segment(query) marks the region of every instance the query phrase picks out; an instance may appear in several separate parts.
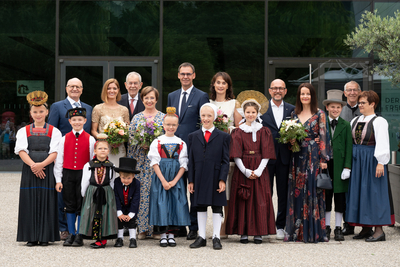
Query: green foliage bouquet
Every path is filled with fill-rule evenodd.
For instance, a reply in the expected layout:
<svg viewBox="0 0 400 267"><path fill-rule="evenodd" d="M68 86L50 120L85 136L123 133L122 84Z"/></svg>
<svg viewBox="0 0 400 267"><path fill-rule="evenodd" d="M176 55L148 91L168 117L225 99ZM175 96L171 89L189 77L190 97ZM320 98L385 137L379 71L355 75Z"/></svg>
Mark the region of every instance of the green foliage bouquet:
<svg viewBox="0 0 400 267"><path fill-rule="evenodd" d="M296 139L297 141L301 141L308 136L303 125L301 123L294 119L290 120L284 120L279 131L280 136L278 140L279 143L283 143L285 144L290 143L291 140ZM298 142L295 142L292 146L292 151L294 152L298 152L300 151L300 147Z"/></svg>

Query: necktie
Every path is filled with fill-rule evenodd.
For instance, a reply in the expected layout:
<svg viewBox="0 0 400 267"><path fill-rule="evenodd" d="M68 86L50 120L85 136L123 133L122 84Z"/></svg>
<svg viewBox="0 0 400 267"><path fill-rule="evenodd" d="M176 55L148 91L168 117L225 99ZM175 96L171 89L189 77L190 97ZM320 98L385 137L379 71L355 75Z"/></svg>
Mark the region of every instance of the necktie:
<svg viewBox="0 0 400 267"><path fill-rule="evenodd" d="M205 131L205 136L204 137L207 143L208 143L209 139L211 135L211 132L207 131Z"/></svg>
<svg viewBox="0 0 400 267"><path fill-rule="evenodd" d="M132 115L134 111L134 107L135 108L133 103L134 101L133 97L130 101L130 108Z"/></svg>
<svg viewBox="0 0 400 267"><path fill-rule="evenodd" d="M186 106L186 98L187 92L183 92L183 96L182 98L181 105L179 113L180 116L184 110L184 109Z"/></svg>
<svg viewBox="0 0 400 267"><path fill-rule="evenodd" d="M80 106L78 102L75 102L74 105L74 107L79 108Z"/></svg>
<svg viewBox="0 0 400 267"><path fill-rule="evenodd" d="M75 135L77 139L79 136L79 132L76 132Z"/></svg>
<svg viewBox="0 0 400 267"><path fill-rule="evenodd" d="M331 126L333 130L334 130L336 126L338 123L339 122L335 119L334 118L331 122Z"/></svg>

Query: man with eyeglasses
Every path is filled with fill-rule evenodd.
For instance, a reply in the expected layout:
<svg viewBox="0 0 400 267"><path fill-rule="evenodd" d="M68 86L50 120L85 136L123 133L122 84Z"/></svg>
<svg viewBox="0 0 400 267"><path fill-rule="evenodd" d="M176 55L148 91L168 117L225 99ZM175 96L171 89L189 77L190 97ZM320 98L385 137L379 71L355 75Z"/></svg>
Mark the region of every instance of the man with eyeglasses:
<svg viewBox="0 0 400 267"><path fill-rule="evenodd" d="M269 128L273 136L276 156L276 160L269 160L267 165L271 184L271 194L272 196L274 181L274 176L276 176L276 185L278 201L278 208L276 222L276 226L277 230L276 239L283 240L285 235L286 213L287 205L288 183L289 168L291 156L291 152L287 144L281 144L277 142L277 138L279 138L279 130L283 120L291 119L291 113L294 109L293 105L286 103L283 99L287 92L287 89L284 81L280 79L276 79L271 82L269 90L271 97L268 109L261 117L263 126L265 126Z"/></svg>
<svg viewBox="0 0 400 267"><path fill-rule="evenodd" d="M343 107L340 117L349 122L354 118L361 115L358 105L358 96L359 96L361 92L361 88L359 84L358 83L354 81L349 81L351 82L346 83L344 87L344 95L346 96L347 100L347 105Z"/></svg>
<svg viewBox="0 0 400 267"><path fill-rule="evenodd" d="M361 113L358 106L358 97L361 93L361 89L360 85L356 82L354 81L350 81L344 85L344 95L346 96L347 100L347 105L343 107L340 116L343 119L349 122L354 118L361 115ZM354 234L354 226L351 226L344 220L343 229L342 231L343 235L350 235ZM343 213L343 219L346 219L345 218L345 213Z"/></svg>
<svg viewBox="0 0 400 267"><path fill-rule="evenodd" d="M84 126L84 130L88 133L90 133L91 127L91 120L92 108L91 106L80 101L80 97L82 93L83 89L82 82L77 78L73 78L68 80L66 88L67 95L68 95L66 99L53 103L51 106L48 118L48 123L52 125L60 130L63 136L72 131L72 127L68 120L66 116L68 110L77 107L85 108L87 121ZM59 213L58 217L59 221L59 229L61 233L60 236L61 240L65 240L69 235L64 207L65 207L62 195L62 192L58 194L58 209Z"/></svg>
<svg viewBox="0 0 400 267"><path fill-rule="evenodd" d="M168 95L168 107L175 107L177 112L176 113L179 117L179 125L175 135L182 139L188 145L188 135L193 132L199 129L200 117L199 111L202 105L209 102L208 94L194 87L193 82L196 76L195 68L191 63L185 62L180 65L178 69L178 78L181 84L181 88L173 92ZM197 224L197 210L191 206L190 209L191 226L189 226L189 233L187 236L187 240L193 240L197 238L198 225ZM181 236L185 235L186 229L182 228L177 236ZM185 183L187 182L187 172L183 175ZM194 194L190 194L191 203Z"/></svg>
<svg viewBox="0 0 400 267"><path fill-rule="evenodd" d="M143 111L145 108L140 96L139 90L141 89L143 84L142 79L140 74L136 72L130 72L126 77L125 88L126 86L127 92L128 93L123 94L120 101L118 101L118 104L122 105L128 108L130 121L131 121L134 115Z"/></svg>

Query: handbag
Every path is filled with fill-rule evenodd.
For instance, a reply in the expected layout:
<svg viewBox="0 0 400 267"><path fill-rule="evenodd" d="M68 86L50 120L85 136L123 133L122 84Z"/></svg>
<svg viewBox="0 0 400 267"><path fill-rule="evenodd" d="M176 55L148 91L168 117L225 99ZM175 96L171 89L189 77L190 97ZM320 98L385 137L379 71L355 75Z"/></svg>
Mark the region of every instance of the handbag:
<svg viewBox="0 0 400 267"><path fill-rule="evenodd" d="M239 197L243 200L247 200L250 196L250 186L246 184L246 179L247 179L244 174L243 176L244 178L244 184L240 184L239 187L238 193Z"/></svg>
<svg viewBox="0 0 400 267"><path fill-rule="evenodd" d="M328 169L323 169L317 176L317 188L321 189L330 190L333 188L332 183L332 181L327 170ZM325 170L325 174L324 172Z"/></svg>

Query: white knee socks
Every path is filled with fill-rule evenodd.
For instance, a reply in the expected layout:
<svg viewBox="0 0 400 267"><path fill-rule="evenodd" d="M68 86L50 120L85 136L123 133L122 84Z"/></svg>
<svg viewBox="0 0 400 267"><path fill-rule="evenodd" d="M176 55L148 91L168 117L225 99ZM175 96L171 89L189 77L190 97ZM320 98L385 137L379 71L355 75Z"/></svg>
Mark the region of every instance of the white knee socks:
<svg viewBox="0 0 400 267"><path fill-rule="evenodd" d="M118 229L118 233L117 237L123 239L123 237L124 229Z"/></svg>
<svg viewBox="0 0 400 267"><path fill-rule="evenodd" d="M221 214L219 213L213 213L213 238L216 237L220 239L220 232L222 220L223 218Z"/></svg>
<svg viewBox="0 0 400 267"><path fill-rule="evenodd" d="M203 238L204 239L206 239L206 230L207 216L207 212L197 212L198 225L199 231L199 236Z"/></svg>
<svg viewBox="0 0 400 267"><path fill-rule="evenodd" d="M340 228L342 220L343 216L343 213L337 212L335 212L335 227L339 226Z"/></svg>
<svg viewBox="0 0 400 267"><path fill-rule="evenodd" d="M129 234L131 240L133 238L136 239L136 230L134 227L133 229L129 229Z"/></svg>
<svg viewBox="0 0 400 267"><path fill-rule="evenodd" d="M326 226L330 226L331 216L331 211L326 211L325 214L325 222Z"/></svg>

